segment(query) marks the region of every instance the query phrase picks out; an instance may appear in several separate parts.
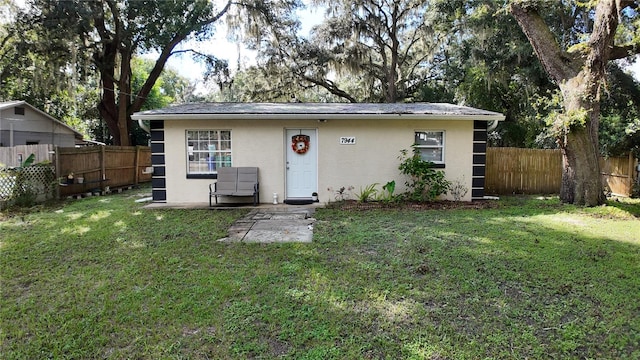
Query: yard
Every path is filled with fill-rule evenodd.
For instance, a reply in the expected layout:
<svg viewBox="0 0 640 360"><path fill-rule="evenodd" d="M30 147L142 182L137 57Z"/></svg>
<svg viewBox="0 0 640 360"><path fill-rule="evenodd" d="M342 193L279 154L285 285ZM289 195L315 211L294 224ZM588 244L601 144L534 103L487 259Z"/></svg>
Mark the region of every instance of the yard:
<svg viewBox="0 0 640 360"><path fill-rule="evenodd" d="M3 359L72 358L216 359L275 358L306 359L617 358L640 359L640 201L625 200L589 210L560 204L557 199L506 198L486 209L465 208L441 210L389 209L358 211L335 209L318 210L313 244L239 244L219 243L230 223L247 211L171 210L145 210L136 200L143 192L84 199L22 213L0 213L0 352Z"/></svg>

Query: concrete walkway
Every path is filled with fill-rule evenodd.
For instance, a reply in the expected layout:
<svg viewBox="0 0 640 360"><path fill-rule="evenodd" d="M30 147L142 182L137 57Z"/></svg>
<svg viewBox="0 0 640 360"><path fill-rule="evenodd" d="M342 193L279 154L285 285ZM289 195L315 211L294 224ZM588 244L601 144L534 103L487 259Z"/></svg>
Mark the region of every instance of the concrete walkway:
<svg viewBox="0 0 640 360"><path fill-rule="evenodd" d="M303 207L297 206L287 207L279 206L277 207L259 207L252 210L243 218L236 221L230 228L228 232L228 237L218 240L225 242L268 243L303 242L307 243L312 242L313 234L313 228L315 221L313 217L314 211L314 207Z"/></svg>
<svg viewBox="0 0 640 360"><path fill-rule="evenodd" d="M246 216L234 222L228 231L228 236L218 240L223 242L272 243L299 242L312 242L315 208L324 206L318 202L310 205L262 204L255 206L245 205L252 209ZM220 210L241 208L237 206L221 205L209 208L208 203L193 203L175 204L151 203L144 207L148 209L163 209L167 208L182 209L210 209L215 211Z"/></svg>

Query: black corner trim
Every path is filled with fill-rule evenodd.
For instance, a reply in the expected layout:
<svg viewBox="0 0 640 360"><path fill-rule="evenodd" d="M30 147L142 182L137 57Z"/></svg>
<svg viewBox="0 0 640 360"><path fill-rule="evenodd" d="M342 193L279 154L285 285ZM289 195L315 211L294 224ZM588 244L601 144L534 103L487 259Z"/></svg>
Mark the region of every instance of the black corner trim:
<svg viewBox="0 0 640 360"><path fill-rule="evenodd" d="M487 146L486 142L477 142L473 144L473 152L477 154L478 153L486 153L487 147Z"/></svg>
<svg viewBox="0 0 640 360"><path fill-rule="evenodd" d="M477 177L484 177L485 175L485 166L479 165L475 165L474 167L473 165L472 176Z"/></svg>
<svg viewBox="0 0 640 360"><path fill-rule="evenodd" d="M152 188L155 189L166 189L166 179L164 178L153 178L152 181Z"/></svg>
<svg viewBox="0 0 640 360"><path fill-rule="evenodd" d="M473 189L472 192L472 198L481 198L485 196L485 192L484 189Z"/></svg>
<svg viewBox="0 0 640 360"><path fill-rule="evenodd" d="M444 163L440 164L435 164L434 162L433 167L434 168L438 169L442 169L446 168L446 165Z"/></svg>
<svg viewBox="0 0 640 360"><path fill-rule="evenodd" d="M163 143L151 143L151 150L152 154L161 154L165 153L165 144Z"/></svg>
<svg viewBox="0 0 640 360"><path fill-rule="evenodd" d="M166 194L166 190L155 190L155 188L152 192L153 201L157 201L156 202L160 201L162 202L167 200Z"/></svg>
<svg viewBox="0 0 640 360"><path fill-rule="evenodd" d="M163 129L164 129L164 121L162 120L151 120L150 123L150 129L154 130Z"/></svg>
<svg viewBox="0 0 640 360"><path fill-rule="evenodd" d="M473 141L480 142L486 142L488 138L486 130L475 130L473 136Z"/></svg>
<svg viewBox="0 0 640 360"><path fill-rule="evenodd" d="M155 142L160 142L164 141L164 130L151 130L150 139L152 142L157 141Z"/></svg>
<svg viewBox="0 0 640 360"><path fill-rule="evenodd" d="M474 154L473 157L473 164L476 165L485 165L486 163L486 155L484 154Z"/></svg>
<svg viewBox="0 0 640 360"><path fill-rule="evenodd" d="M154 166L154 171L153 176L166 176L166 170L165 166Z"/></svg>
<svg viewBox="0 0 640 360"><path fill-rule="evenodd" d="M485 178L483 177L474 177L472 180L472 188L484 188L485 184Z"/></svg>
<svg viewBox="0 0 640 360"><path fill-rule="evenodd" d="M165 165L165 155L153 155L151 156L152 160L152 164L155 165Z"/></svg>
<svg viewBox="0 0 640 360"><path fill-rule="evenodd" d="M482 120L474 120L474 129L479 130L486 130L488 126L488 121Z"/></svg>

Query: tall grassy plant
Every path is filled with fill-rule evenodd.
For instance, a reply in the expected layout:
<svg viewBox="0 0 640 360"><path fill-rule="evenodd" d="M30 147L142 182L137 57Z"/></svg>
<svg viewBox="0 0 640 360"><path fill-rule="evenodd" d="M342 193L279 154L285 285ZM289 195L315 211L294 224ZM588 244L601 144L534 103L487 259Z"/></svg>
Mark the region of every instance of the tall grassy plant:
<svg viewBox="0 0 640 360"><path fill-rule="evenodd" d="M379 183L374 183L360 188L359 192L356 195L358 201L363 202L367 202L375 199L378 192L376 188L378 184Z"/></svg>

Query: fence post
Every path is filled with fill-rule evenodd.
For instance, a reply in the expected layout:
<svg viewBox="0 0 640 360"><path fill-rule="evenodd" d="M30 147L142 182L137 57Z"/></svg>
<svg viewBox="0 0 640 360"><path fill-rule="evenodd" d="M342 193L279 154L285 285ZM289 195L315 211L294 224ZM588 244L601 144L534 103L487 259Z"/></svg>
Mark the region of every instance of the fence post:
<svg viewBox="0 0 640 360"><path fill-rule="evenodd" d="M628 182L628 187L629 191L627 195L629 196L633 193L634 179L634 175L636 174L635 163L635 157L633 156L633 152L630 151L629 154L629 163L628 161L629 167L628 171L629 169L628 175L629 173Z"/></svg>
<svg viewBox="0 0 640 360"><path fill-rule="evenodd" d="M139 182L139 170L138 172L140 153L140 146L138 145L135 146L136 152L135 151L134 170L134 185L137 186Z"/></svg>
<svg viewBox="0 0 640 360"><path fill-rule="evenodd" d="M101 144L100 159L100 176L102 181L106 180L106 160L105 151L106 146L102 145Z"/></svg>
<svg viewBox="0 0 640 360"><path fill-rule="evenodd" d="M56 188L56 199L60 199L60 180L61 176L60 169L60 159L59 148L56 144L54 147L54 155L53 153L54 158L55 176L56 180L55 184Z"/></svg>

